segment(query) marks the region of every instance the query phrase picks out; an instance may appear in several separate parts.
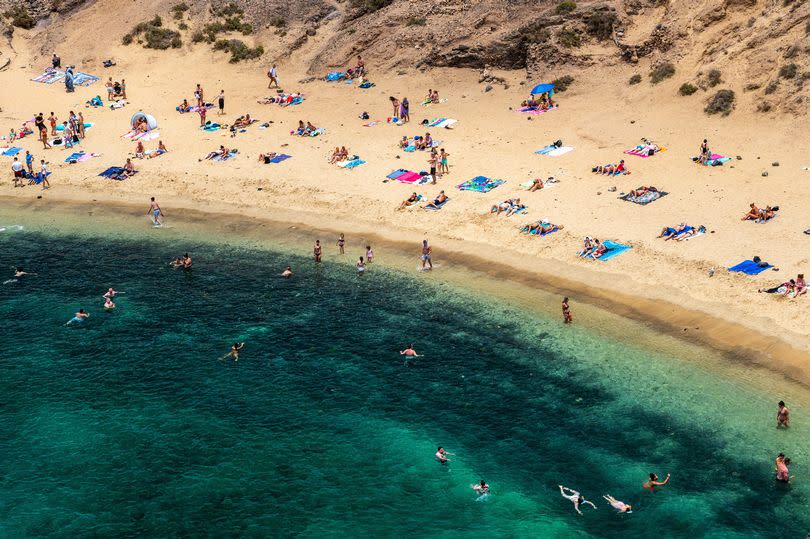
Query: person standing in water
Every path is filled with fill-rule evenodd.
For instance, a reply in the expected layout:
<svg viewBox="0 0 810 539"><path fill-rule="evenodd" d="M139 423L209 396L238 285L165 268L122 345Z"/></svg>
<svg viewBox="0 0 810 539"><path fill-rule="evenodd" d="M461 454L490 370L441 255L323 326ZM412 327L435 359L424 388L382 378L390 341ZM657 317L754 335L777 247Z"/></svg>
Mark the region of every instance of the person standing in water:
<svg viewBox="0 0 810 539"><path fill-rule="evenodd" d="M106 310L111 310L115 308L116 306L114 302L112 301L112 297L110 296L106 296L105 294L105 302L103 308Z"/></svg>
<svg viewBox="0 0 810 539"><path fill-rule="evenodd" d="M231 357L234 361L238 361L239 357L239 352L244 348L245 344L244 342L240 343L233 343L233 344L229 353L226 357Z"/></svg>
<svg viewBox="0 0 810 539"><path fill-rule="evenodd" d="M649 473L649 480L643 484L643 488L651 491L652 492L656 492L656 487L663 486L669 483L670 478L670 474L668 474L663 482L659 481L658 476L654 473Z"/></svg>
<svg viewBox="0 0 810 539"><path fill-rule="evenodd" d="M781 427L788 428L790 419L789 414L789 410L786 406L784 401L779 401L778 405L777 420L777 428Z"/></svg>
<svg viewBox="0 0 810 539"><path fill-rule="evenodd" d="M581 515L580 506L584 504L590 505L592 508L597 509L595 505L591 502L585 499L579 492L561 485L558 485L562 496L572 502L577 513ZM566 495L566 491L570 493Z"/></svg>
<svg viewBox="0 0 810 539"><path fill-rule="evenodd" d="M292 266L287 266L283 272L280 275L285 278L290 278L293 274L291 267Z"/></svg>
<svg viewBox="0 0 810 539"><path fill-rule="evenodd" d="M564 319L564 323L567 324L572 323L572 316L570 311L569 300L568 296L563 298L562 305L562 311Z"/></svg>
<svg viewBox="0 0 810 539"><path fill-rule="evenodd" d="M106 291L102 298L110 298L110 299L114 297L119 293L116 291L111 287L109 287L107 293Z"/></svg>
<svg viewBox="0 0 810 539"><path fill-rule="evenodd" d="M480 480L480 482L481 483L472 485L471 488L475 491L480 495L488 494L489 492L489 486L484 480Z"/></svg>
<svg viewBox="0 0 810 539"><path fill-rule="evenodd" d="M421 255L422 267L422 271L426 270L426 266L427 264L427 269L432 270L432 247L428 244L428 240L424 239L422 245Z"/></svg>
<svg viewBox="0 0 810 539"><path fill-rule="evenodd" d="M360 256L358 261L356 264L356 266L358 274L362 274L365 272L366 266L364 260L362 256Z"/></svg>
<svg viewBox="0 0 810 539"><path fill-rule="evenodd" d="M151 197L150 202L150 207L146 214L152 214L154 225L158 226L162 225L160 218L161 216L165 217L158 203L155 199L155 197Z"/></svg>
<svg viewBox="0 0 810 539"><path fill-rule="evenodd" d="M400 350L400 355L404 355L408 357L420 357L414 349L414 348L413 344L410 344L405 350L401 351Z"/></svg>
<svg viewBox="0 0 810 539"><path fill-rule="evenodd" d="M75 322L76 323L81 323L85 321L90 315L81 307L78 312L74 316L73 318L68 321L65 325L70 325Z"/></svg>
<svg viewBox="0 0 810 539"><path fill-rule="evenodd" d="M455 455L447 452L442 446L439 446L435 455L436 459L442 464L444 464L450 461L447 457L449 455Z"/></svg>
<svg viewBox="0 0 810 539"><path fill-rule="evenodd" d="M191 258L187 253L183 255L182 261L182 265L184 269L191 269L193 264Z"/></svg>
<svg viewBox="0 0 810 539"><path fill-rule="evenodd" d="M785 457L784 453L780 452L777 457L775 461L776 473L776 481L781 482L788 483L790 480L789 472L787 466L791 463L790 459Z"/></svg>
<svg viewBox="0 0 810 539"><path fill-rule="evenodd" d="M345 254L344 248L345 246L345 237L343 233L341 233L337 241L337 245L339 248L339 252L341 255Z"/></svg>
<svg viewBox="0 0 810 539"><path fill-rule="evenodd" d="M321 262L322 251L322 248L319 240L316 240L313 250L313 253L316 264Z"/></svg>

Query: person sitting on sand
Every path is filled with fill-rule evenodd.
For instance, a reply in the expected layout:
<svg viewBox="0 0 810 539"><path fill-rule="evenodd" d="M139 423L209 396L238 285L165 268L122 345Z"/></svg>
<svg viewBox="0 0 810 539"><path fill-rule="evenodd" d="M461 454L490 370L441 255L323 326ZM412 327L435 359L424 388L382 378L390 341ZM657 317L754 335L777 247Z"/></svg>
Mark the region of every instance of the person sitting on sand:
<svg viewBox="0 0 810 539"><path fill-rule="evenodd" d="M263 153L259 154L258 161L264 164L269 164L273 158L274 159L278 154L275 152L270 152L268 153Z"/></svg>
<svg viewBox="0 0 810 539"><path fill-rule="evenodd" d="M419 195L414 191L407 199L402 202L398 209L401 210L412 206L416 204L420 199Z"/></svg>
<svg viewBox="0 0 810 539"><path fill-rule="evenodd" d="M790 280L779 285L778 286L766 289L758 289L758 292L763 293L784 295L788 295L794 292L796 288L796 283L794 279L790 279Z"/></svg>
<svg viewBox="0 0 810 539"><path fill-rule="evenodd" d="M307 134L311 134L316 131L317 131L317 129L311 122L307 121L306 124L306 129L305 133Z"/></svg>
<svg viewBox="0 0 810 539"><path fill-rule="evenodd" d="M348 149L344 146L342 146L339 151L338 156L338 161L342 161L347 159L349 154Z"/></svg>
<svg viewBox="0 0 810 539"><path fill-rule="evenodd" d="M439 209L443 203L449 198L445 195L445 191L441 190L437 197L430 203L429 203L424 207L434 209Z"/></svg>
<svg viewBox="0 0 810 539"><path fill-rule="evenodd" d="M163 154L169 152L161 139L158 143L158 148L154 151L150 153L147 157L151 159L152 158L157 157Z"/></svg>
<svg viewBox="0 0 810 539"><path fill-rule="evenodd" d="M750 210L745 214L741 220L755 220L759 218L760 210L753 201L750 205Z"/></svg>
<svg viewBox="0 0 810 539"><path fill-rule="evenodd" d="M533 180L531 185L528 189L528 191L533 192L544 188L544 184L542 180L538 178L537 178Z"/></svg>
<svg viewBox="0 0 810 539"><path fill-rule="evenodd" d="M408 137L407 136L403 136L399 143L399 148L401 149L405 149L409 147L410 146L410 142Z"/></svg>
<svg viewBox="0 0 810 539"><path fill-rule="evenodd" d="M629 170L627 170L624 159L620 161L617 165L610 164L597 166L592 169L592 172L605 175L610 175L629 174Z"/></svg>
<svg viewBox="0 0 810 539"><path fill-rule="evenodd" d="M433 148L433 140L429 132L427 133L426 133L424 138L423 141L423 149Z"/></svg>
<svg viewBox="0 0 810 539"><path fill-rule="evenodd" d="M299 120L298 125L296 132L299 136L303 136L306 132L306 128L305 124L303 120Z"/></svg>
<svg viewBox="0 0 810 539"><path fill-rule="evenodd" d="M330 164L334 164L340 160L339 158L340 154L340 148L336 146L330 158L329 162Z"/></svg>
<svg viewBox="0 0 810 539"><path fill-rule="evenodd" d="M582 250L577 253L578 256L583 258L590 255L594 248L593 238L586 236L583 241L583 246ZM595 241L598 243L598 240Z"/></svg>
<svg viewBox="0 0 810 539"><path fill-rule="evenodd" d="M135 156L137 158L143 158L145 154L145 150L143 142L139 140L136 145Z"/></svg>
<svg viewBox="0 0 810 539"><path fill-rule="evenodd" d="M435 104L438 104L440 101L439 94L438 90L434 90L430 97L430 101Z"/></svg>
<svg viewBox="0 0 810 539"><path fill-rule="evenodd" d="M757 223L763 223L773 218L778 207L765 206L767 207L763 210L760 210L759 217L754 221Z"/></svg>
<svg viewBox="0 0 810 539"><path fill-rule="evenodd" d="M597 239L589 256L595 260L599 258L605 254L608 250L604 243L600 243Z"/></svg>
<svg viewBox="0 0 810 539"><path fill-rule="evenodd" d="M807 293L807 287L805 279L803 274L798 274L798 275L795 281L795 291L793 295L794 298Z"/></svg>
<svg viewBox="0 0 810 539"><path fill-rule="evenodd" d="M222 158L228 157L229 153L229 149L223 146L225 145L221 145L218 151L213 151L208 154L205 159L212 159L218 156Z"/></svg>
<svg viewBox="0 0 810 539"><path fill-rule="evenodd" d="M135 174L136 169L130 158L127 158L125 164L123 168L122 176L129 177Z"/></svg>
<svg viewBox="0 0 810 539"><path fill-rule="evenodd" d="M182 113L184 113L189 112L191 107L190 106L187 100L188 99L183 99L182 103L177 107L177 110Z"/></svg>

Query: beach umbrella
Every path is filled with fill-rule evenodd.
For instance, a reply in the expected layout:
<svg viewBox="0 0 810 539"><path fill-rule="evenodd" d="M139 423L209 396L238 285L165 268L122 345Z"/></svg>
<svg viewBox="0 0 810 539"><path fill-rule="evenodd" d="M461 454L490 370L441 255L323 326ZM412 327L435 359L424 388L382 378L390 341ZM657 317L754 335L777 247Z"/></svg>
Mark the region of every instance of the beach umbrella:
<svg viewBox="0 0 810 539"><path fill-rule="evenodd" d="M135 126L140 119L145 119L147 123L148 128L151 130L157 128L157 124L156 120L152 115L146 114L142 112L138 112L133 115L131 119L131 126Z"/></svg>
<svg viewBox="0 0 810 539"><path fill-rule="evenodd" d="M554 84L542 83L535 86L531 91L531 95L539 95L548 92L552 91L554 88Z"/></svg>

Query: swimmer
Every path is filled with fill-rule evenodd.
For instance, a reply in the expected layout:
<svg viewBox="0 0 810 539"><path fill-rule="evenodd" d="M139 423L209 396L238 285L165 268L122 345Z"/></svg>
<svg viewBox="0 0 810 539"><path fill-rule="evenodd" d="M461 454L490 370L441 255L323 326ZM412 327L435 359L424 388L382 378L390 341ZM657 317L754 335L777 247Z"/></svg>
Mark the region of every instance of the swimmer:
<svg viewBox="0 0 810 539"><path fill-rule="evenodd" d="M643 484L643 488L651 491L652 492L656 492L656 487L662 486L668 484L670 479L670 474L668 474L663 482L659 481L658 476L654 473L649 473L649 480Z"/></svg>
<svg viewBox="0 0 810 539"><path fill-rule="evenodd" d="M420 357L414 349L412 343L409 347L402 351L400 351L400 355L404 355L410 357Z"/></svg>
<svg viewBox="0 0 810 539"><path fill-rule="evenodd" d="M561 485L558 485L560 490L561 495L565 498L571 501L574 505L574 507L578 514L583 515L579 508L582 504L586 504L591 506L592 508L597 509L597 507L591 502L585 499L579 492ZM567 490L570 494L566 494Z"/></svg>
<svg viewBox="0 0 810 539"><path fill-rule="evenodd" d="M776 480L780 482L788 483L791 478L787 467L791 462L790 458L785 457L784 453L780 453L777 457L775 462L776 472Z"/></svg>
<svg viewBox="0 0 810 539"><path fill-rule="evenodd" d="M75 322L77 323L81 323L90 316L89 313L85 312L84 309L79 309L79 310L72 319L71 319L64 325L70 325Z"/></svg>
<svg viewBox="0 0 810 539"><path fill-rule="evenodd" d="M610 495L604 495L603 497L610 505L616 509L621 513L632 513L632 506L616 499Z"/></svg>
<svg viewBox="0 0 810 539"><path fill-rule="evenodd" d="M183 263L180 257L175 257L175 259L171 262L169 264L170 267L175 268L182 267Z"/></svg>
<svg viewBox="0 0 810 539"><path fill-rule="evenodd" d="M778 405L777 420L777 428L782 427L788 428L790 419L789 416L789 410L786 406L784 401L779 401Z"/></svg>
<svg viewBox="0 0 810 539"><path fill-rule="evenodd" d="M22 266L18 266L15 271L14 277L19 278L25 276L36 276L37 274L38 273L25 272Z"/></svg>
<svg viewBox="0 0 810 539"><path fill-rule="evenodd" d="M436 459L441 463L444 464L450 461L447 458L448 455L453 455L455 454L446 452L442 446L439 446L436 453L435 454Z"/></svg>
<svg viewBox="0 0 810 539"><path fill-rule="evenodd" d="M479 484L471 485L471 488L479 494L481 495L488 494L489 492L489 485L483 480L481 480Z"/></svg>
<svg viewBox="0 0 810 539"><path fill-rule="evenodd" d="M366 265L362 256L360 256L358 261L356 264L356 266L358 274L363 274L366 268Z"/></svg>
<svg viewBox="0 0 810 539"><path fill-rule="evenodd" d="M287 266L283 272L280 275L285 278L290 278L293 274L291 267L292 266Z"/></svg>
<svg viewBox="0 0 810 539"><path fill-rule="evenodd" d="M184 269L190 269L192 266L192 260L190 256L187 253L183 255L182 261L182 265Z"/></svg>
<svg viewBox="0 0 810 539"><path fill-rule="evenodd" d="M111 286L108 290L102 297L111 299L111 298L115 297L118 293L119 292L115 291Z"/></svg>
<svg viewBox="0 0 810 539"><path fill-rule="evenodd" d="M239 353L245 345L244 341L241 343L235 343L233 344L229 353L226 357L230 357L234 359L234 361L238 361L239 357Z"/></svg>
<svg viewBox="0 0 810 539"><path fill-rule="evenodd" d="M106 297L104 305L104 309L108 310L112 310L116 307L115 302L114 304L111 298L112 297Z"/></svg>

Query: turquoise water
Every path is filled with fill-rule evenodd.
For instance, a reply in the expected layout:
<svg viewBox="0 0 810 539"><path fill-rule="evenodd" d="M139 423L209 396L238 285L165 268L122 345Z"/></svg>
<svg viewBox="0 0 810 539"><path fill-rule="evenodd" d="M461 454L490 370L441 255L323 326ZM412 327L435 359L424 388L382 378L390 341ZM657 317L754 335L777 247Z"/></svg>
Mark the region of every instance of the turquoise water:
<svg viewBox="0 0 810 539"><path fill-rule="evenodd" d="M318 265L287 253L212 244L186 238L134 240L50 236L26 231L0 233L0 269L20 264L40 275L0 286L0 311L4 320L0 388L0 455L4 470L0 492L0 532L5 537L29 535L94 536L381 536L642 537L646 536L803 537L810 529L805 464L810 456L810 435L801 422L803 405L791 402L796 425L788 432L776 431L772 421L781 380L708 356L699 361L624 344L598 332L487 301L421 276L374 267L358 278L351 259ZM772 480L772 461L780 450L793 457L797 482L783 489ZM599 507L579 517L556 490L559 483L581 491ZM672 484L654 495L640 488L650 471L673 474ZM617 515L600 497L608 493L635 506L633 514ZM172 270L165 263L188 250L196 260L192 271ZM109 285L123 291L113 312L103 312L101 296ZM234 340L248 342L238 362L220 360ZM493 494L479 503L469 486L484 478ZM405 363L397 352L411 342L425 357ZM63 326L80 306L92 314L83 326ZM432 459L439 444L456 454L445 467ZM276 276L289 262L297 272L291 281Z"/></svg>

